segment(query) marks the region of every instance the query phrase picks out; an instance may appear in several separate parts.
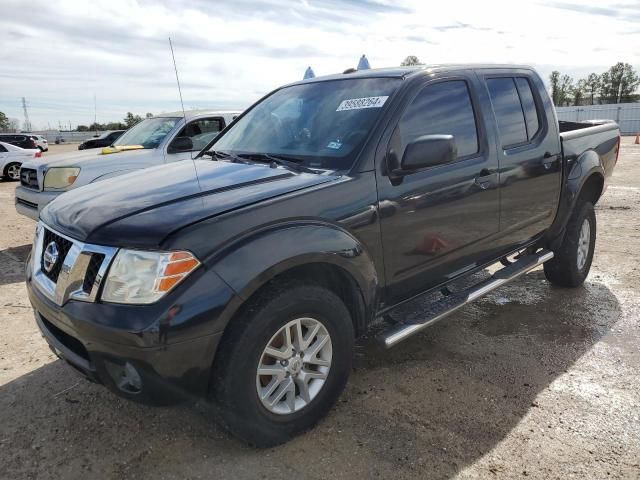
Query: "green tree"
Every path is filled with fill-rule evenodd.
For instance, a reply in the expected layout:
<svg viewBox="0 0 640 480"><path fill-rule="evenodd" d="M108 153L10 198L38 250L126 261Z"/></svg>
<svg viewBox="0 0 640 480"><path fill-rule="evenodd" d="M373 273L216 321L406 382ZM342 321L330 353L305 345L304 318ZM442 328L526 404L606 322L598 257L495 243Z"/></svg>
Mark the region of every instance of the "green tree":
<svg viewBox="0 0 640 480"><path fill-rule="evenodd" d="M4 131L8 129L9 127L9 120L5 113L4 113L0 111L0 131Z"/></svg>
<svg viewBox="0 0 640 480"><path fill-rule="evenodd" d="M135 115L130 112L127 112L125 119L124 117L124 122L126 126L126 128L130 128L141 121L142 121L142 119L139 115Z"/></svg>
<svg viewBox="0 0 640 480"><path fill-rule="evenodd" d="M401 62L401 66L410 66L423 65L423 63L419 60L417 56L411 55L409 56L408 56Z"/></svg>
<svg viewBox="0 0 640 480"><path fill-rule="evenodd" d="M627 63L619 62L615 65L610 67L608 71L603 73L601 77L601 85L602 99L607 103L620 103L632 101L634 97L634 92L640 84L640 78L631 65Z"/></svg>
<svg viewBox="0 0 640 480"><path fill-rule="evenodd" d="M145 117L148 118L152 118L153 116L153 114L149 112L147 113L146 113Z"/></svg>
<svg viewBox="0 0 640 480"><path fill-rule="evenodd" d="M84 132L89 131L89 127L88 127L85 125L77 125L76 131L77 130L79 132Z"/></svg>
<svg viewBox="0 0 640 480"><path fill-rule="evenodd" d="M585 81L585 93L588 97L590 101L590 105L594 105L596 98L599 93L601 84L599 75L595 73L590 73Z"/></svg>
<svg viewBox="0 0 640 480"><path fill-rule="evenodd" d="M551 95L554 105L560 106L559 101L559 94L560 72L558 71L552 71L549 77L549 80L551 88Z"/></svg>
<svg viewBox="0 0 640 480"><path fill-rule="evenodd" d="M583 99L586 88L586 79L580 79L575 86L572 87L570 92L573 98L573 105L578 106L582 104Z"/></svg>

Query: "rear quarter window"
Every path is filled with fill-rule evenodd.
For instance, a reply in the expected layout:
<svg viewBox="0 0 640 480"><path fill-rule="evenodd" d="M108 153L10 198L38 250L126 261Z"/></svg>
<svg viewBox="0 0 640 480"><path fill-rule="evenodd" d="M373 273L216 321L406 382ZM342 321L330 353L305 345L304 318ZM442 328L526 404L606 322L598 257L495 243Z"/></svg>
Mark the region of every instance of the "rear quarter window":
<svg viewBox="0 0 640 480"><path fill-rule="evenodd" d="M540 129L540 120L539 122L540 115L537 109L530 83L526 78L518 77L515 80L517 86L521 101L526 123L528 140L531 140L537 133Z"/></svg>

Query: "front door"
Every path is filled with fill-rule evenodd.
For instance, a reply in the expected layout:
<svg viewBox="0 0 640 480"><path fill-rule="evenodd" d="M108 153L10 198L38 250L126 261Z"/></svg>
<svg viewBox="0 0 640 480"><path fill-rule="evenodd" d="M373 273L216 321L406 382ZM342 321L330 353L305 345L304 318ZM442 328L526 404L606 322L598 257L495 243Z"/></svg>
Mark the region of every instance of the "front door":
<svg viewBox="0 0 640 480"><path fill-rule="evenodd" d="M443 282L474 267L491 253L490 237L499 231L498 165L493 144L487 141L485 121L478 113L477 77L470 75L439 80L423 85L408 103L391 137L386 156L388 162L391 155L401 159L407 144L420 136L432 134L444 134L453 135L457 148L457 158L451 163L432 167L399 177L381 175L378 181L379 206L382 239L384 251L387 304L393 304Z"/></svg>

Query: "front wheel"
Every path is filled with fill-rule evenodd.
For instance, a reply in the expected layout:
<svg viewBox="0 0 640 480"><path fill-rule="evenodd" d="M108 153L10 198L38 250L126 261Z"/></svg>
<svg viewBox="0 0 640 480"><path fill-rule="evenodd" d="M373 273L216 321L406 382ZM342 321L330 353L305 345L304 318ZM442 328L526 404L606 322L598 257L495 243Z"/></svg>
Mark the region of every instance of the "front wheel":
<svg viewBox="0 0 640 480"><path fill-rule="evenodd" d="M10 180L17 181L20 179L20 169L21 165L22 164L18 163L13 162L15 163L10 163L6 166L4 171L3 174L5 178L9 178Z"/></svg>
<svg viewBox="0 0 640 480"><path fill-rule="evenodd" d="M353 325L349 312L340 298L328 289L313 285L288 284L266 288L240 318L236 318L225 333L214 367L213 382L213 396L221 411L222 422L230 431L249 443L261 447L277 445L310 428L329 412L343 390L351 370L354 339Z"/></svg>
<svg viewBox="0 0 640 480"><path fill-rule="evenodd" d="M596 218L593 206L590 202L586 202L576 208L568 223L563 241L559 249L554 252L554 258L543 265L546 278L553 284L564 287L576 287L582 285L589 273L593 257L596 238Z"/></svg>

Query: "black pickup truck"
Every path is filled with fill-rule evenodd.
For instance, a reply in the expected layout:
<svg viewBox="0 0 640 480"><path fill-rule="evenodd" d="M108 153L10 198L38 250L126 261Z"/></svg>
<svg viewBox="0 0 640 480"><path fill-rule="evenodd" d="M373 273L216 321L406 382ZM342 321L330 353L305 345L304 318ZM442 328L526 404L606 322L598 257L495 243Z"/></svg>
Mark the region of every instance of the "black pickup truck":
<svg viewBox="0 0 640 480"><path fill-rule="evenodd" d="M540 77L529 67L456 65L369 70L311 79L279 88L254 104L192 160L180 162L83 187L62 195L42 210L27 270L27 287L39 328L55 353L89 378L130 399L165 404L183 396L210 399L223 425L244 440L259 446L278 444L311 427L334 406L351 372L354 341L373 323L383 326L378 338L388 348L495 288L542 264L550 283L567 287L581 286L590 269L596 235L595 205L604 191L619 154L619 130L616 124L559 123ZM394 317L393 309L424 293L439 295L420 321ZM468 287L473 275L499 261L504 268Z"/></svg>

